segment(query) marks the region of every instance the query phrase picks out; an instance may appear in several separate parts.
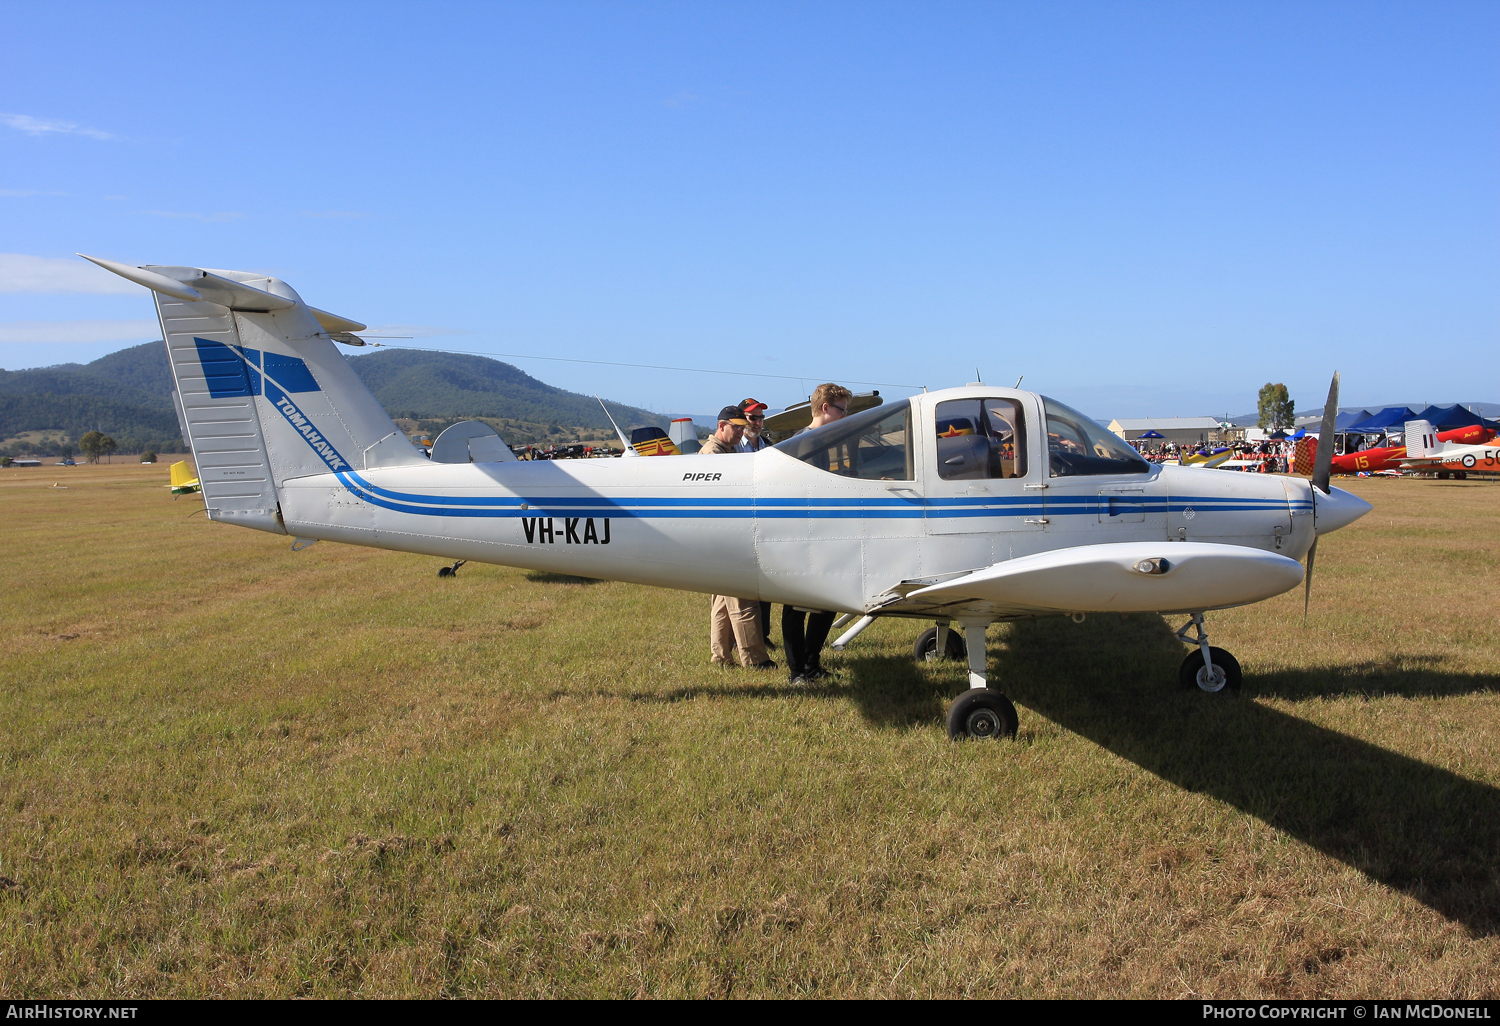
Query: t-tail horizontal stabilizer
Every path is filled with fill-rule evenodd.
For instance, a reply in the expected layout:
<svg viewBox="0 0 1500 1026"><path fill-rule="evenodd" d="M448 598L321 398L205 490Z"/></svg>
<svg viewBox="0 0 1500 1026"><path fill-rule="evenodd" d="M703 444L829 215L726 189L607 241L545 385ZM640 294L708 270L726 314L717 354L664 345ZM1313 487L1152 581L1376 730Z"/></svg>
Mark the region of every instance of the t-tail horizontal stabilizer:
<svg viewBox="0 0 1500 1026"><path fill-rule="evenodd" d="M283 481L333 472L426 463L335 348L329 333L363 329L360 323L310 308L285 281L252 272L160 265L137 267L85 256L97 265L153 290L185 424L210 518L282 534L278 490Z"/></svg>

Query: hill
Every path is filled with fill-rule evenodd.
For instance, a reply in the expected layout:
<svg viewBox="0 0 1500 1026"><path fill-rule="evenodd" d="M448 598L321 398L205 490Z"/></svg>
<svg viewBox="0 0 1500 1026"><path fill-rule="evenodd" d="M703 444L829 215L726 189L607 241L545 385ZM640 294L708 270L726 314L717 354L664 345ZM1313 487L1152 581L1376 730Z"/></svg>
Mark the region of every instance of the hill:
<svg viewBox="0 0 1500 1026"><path fill-rule="evenodd" d="M609 423L595 398L545 384L513 366L489 357L399 350L386 350L348 358L350 364L391 416L415 418L494 418L608 429ZM652 424L666 428L670 419L652 412L610 402L610 411L624 429Z"/></svg>
<svg viewBox="0 0 1500 1026"><path fill-rule="evenodd" d="M11 439L26 432L59 432L74 443L85 432L97 429L115 437L122 453L148 451L180 451L183 445L171 400L171 377L165 349L160 341L127 348L86 364L73 363L16 371L0 371L0 439ZM18 441L0 446L0 454L23 455L30 451L55 451L56 446Z"/></svg>
<svg viewBox="0 0 1500 1026"><path fill-rule="evenodd" d="M506 363L486 357L398 350L388 350L347 359L384 408L408 429L432 433L454 421L468 418L489 419L511 443L614 438L608 421L594 398L551 386ZM62 432L72 442L88 430L98 429L117 438L120 452L179 451L182 445L171 400L173 386L165 348L159 340L118 351L86 364L71 363L17 371L0 370L0 454L21 455L55 448L16 438L32 431ZM646 410L610 403L610 411L625 429L647 425L667 426L668 419Z"/></svg>

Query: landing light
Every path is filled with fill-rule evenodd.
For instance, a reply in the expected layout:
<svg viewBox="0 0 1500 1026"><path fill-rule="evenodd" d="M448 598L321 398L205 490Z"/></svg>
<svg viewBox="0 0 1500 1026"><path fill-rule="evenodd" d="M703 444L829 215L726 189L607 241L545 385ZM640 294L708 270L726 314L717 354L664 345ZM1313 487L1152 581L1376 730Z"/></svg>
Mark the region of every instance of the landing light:
<svg viewBox="0 0 1500 1026"><path fill-rule="evenodd" d="M1170 569L1171 565L1165 558L1153 558L1139 561L1134 566L1135 571L1145 574L1164 574Z"/></svg>

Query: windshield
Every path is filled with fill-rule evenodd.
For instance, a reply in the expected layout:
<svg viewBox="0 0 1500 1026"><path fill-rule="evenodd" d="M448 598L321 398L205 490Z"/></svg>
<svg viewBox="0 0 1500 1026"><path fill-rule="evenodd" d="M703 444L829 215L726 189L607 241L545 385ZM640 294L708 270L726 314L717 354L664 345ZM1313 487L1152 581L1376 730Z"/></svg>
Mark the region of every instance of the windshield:
<svg viewBox="0 0 1500 1026"><path fill-rule="evenodd" d="M914 480L910 401L903 400L898 403L878 407L835 421L820 428L804 431L779 444L775 448L818 469L842 476L871 480Z"/></svg>
<svg viewBox="0 0 1500 1026"><path fill-rule="evenodd" d="M1150 465L1126 442L1080 412L1043 396L1047 425L1047 436L1050 473L1051 477L1149 473Z"/></svg>

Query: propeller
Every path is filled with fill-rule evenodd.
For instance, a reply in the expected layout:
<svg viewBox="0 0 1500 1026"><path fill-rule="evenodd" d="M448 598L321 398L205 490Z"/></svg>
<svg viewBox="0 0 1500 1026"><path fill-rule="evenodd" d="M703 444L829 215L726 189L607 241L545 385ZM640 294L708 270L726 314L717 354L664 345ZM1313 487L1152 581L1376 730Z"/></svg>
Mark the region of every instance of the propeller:
<svg viewBox="0 0 1500 1026"><path fill-rule="evenodd" d="M1331 463L1333 452L1333 440L1337 417L1340 376L1337 370L1333 375L1320 429L1315 456L1311 495L1314 506L1314 528L1316 532L1316 517L1317 495L1320 490L1325 496L1331 495L1330 487ZM1311 584L1318 539L1316 533L1307 557L1305 579L1304 610L1304 621L1307 617L1310 603Z"/></svg>

